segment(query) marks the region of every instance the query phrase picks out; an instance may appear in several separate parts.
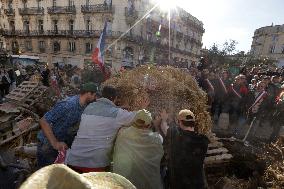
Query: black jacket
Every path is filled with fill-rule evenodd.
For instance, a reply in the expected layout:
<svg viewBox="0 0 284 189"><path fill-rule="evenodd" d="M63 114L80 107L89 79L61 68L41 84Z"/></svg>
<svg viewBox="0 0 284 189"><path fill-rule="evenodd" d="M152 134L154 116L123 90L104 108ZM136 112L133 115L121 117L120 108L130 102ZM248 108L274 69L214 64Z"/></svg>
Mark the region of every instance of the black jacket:
<svg viewBox="0 0 284 189"><path fill-rule="evenodd" d="M209 141L207 137L203 135L195 133L196 132L185 131L178 127L170 127L167 133L165 143L165 147L166 159L169 170L169 176L170 188L179 189L200 189L205 188L205 182L203 166L204 161L207 151Z"/></svg>

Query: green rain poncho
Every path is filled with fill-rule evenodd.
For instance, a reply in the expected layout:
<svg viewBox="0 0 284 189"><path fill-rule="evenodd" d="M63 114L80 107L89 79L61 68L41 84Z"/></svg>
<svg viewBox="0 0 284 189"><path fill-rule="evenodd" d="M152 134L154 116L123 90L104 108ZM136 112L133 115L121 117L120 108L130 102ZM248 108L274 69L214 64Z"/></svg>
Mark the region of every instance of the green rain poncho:
<svg viewBox="0 0 284 189"><path fill-rule="evenodd" d="M160 162L163 155L162 138L158 133L155 133L148 129L141 129L131 126L133 127L125 128L121 129L118 134L114 150L113 162L114 162L113 168L113 172L123 176L130 180L138 189L161 189L162 187L160 172Z"/></svg>

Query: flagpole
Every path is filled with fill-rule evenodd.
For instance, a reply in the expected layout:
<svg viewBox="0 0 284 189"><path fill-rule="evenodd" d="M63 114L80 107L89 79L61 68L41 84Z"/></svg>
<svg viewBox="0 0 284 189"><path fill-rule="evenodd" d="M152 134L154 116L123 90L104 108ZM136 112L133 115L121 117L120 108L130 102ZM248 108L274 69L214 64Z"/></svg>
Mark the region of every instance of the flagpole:
<svg viewBox="0 0 284 189"><path fill-rule="evenodd" d="M169 41L168 54L169 52L168 56L169 66L170 64L170 59L171 45L171 25L170 27L171 23L171 13L170 9L168 10L169 16L168 20L169 18Z"/></svg>

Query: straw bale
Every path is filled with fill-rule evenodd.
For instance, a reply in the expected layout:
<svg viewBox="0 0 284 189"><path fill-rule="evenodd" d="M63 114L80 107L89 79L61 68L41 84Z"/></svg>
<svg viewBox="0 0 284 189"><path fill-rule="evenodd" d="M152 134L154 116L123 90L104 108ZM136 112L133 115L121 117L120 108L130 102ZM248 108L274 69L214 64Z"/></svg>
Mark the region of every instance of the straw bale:
<svg viewBox="0 0 284 189"><path fill-rule="evenodd" d="M201 89L199 87L195 79L191 77L188 73L184 72L179 69L171 67L142 66L138 68L124 72L107 80L103 85L108 85L116 87L119 92L119 100L121 105L130 110L137 110L141 109L141 102L147 98L150 98L150 106L147 108L156 116L162 109L166 109L173 119L181 109L190 109L196 115L197 125L200 133L207 134L211 129L212 124L210 115L207 110L208 106L206 105L207 99L206 93Z"/></svg>

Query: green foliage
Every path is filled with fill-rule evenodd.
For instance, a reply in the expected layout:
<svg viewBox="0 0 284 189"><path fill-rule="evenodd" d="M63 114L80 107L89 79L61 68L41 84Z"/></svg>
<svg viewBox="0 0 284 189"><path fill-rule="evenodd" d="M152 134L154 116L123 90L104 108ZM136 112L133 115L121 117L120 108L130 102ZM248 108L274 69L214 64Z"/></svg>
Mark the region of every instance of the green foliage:
<svg viewBox="0 0 284 189"><path fill-rule="evenodd" d="M236 53L236 45L239 43L234 40L229 40L224 43L221 48L216 44L213 44L213 45L208 51L207 57L210 64L214 66L227 66L238 65L242 64L242 62L245 56L246 56L244 52L242 52Z"/></svg>

